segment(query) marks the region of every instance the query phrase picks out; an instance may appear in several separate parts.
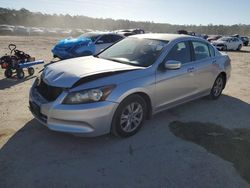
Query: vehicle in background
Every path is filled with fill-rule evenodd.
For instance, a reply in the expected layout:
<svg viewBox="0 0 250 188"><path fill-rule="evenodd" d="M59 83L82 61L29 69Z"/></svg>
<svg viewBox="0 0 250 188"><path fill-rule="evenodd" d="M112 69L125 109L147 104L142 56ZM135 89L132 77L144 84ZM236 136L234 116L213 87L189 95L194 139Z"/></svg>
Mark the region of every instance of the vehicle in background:
<svg viewBox="0 0 250 188"><path fill-rule="evenodd" d="M143 34L146 32L142 29L137 28L135 29L128 29L116 30L115 32L122 35L127 36L129 36L137 34Z"/></svg>
<svg viewBox="0 0 250 188"><path fill-rule="evenodd" d="M219 52L206 40L185 35L163 34L143 34L141 35L133 35L122 40L95 56L75 58L48 65L34 83L30 91L29 103L31 111L35 118L51 130L70 133L74 135L93 136L97 136L109 133L123 137L131 136L137 133L143 125L145 119L150 117L154 114L186 102L202 97L207 96L211 99L218 99L220 96L230 76L231 69L230 60L227 54L223 54Z"/></svg>
<svg viewBox="0 0 250 188"><path fill-rule="evenodd" d="M71 36L76 37L81 35L85 33L87 33L83 30L78 28L79 29L73 29L71 32Z"/></svg>
<svg viewBox="0 0 250 188"><path fill-rule="evenodd" d="M207 37L207 41L211 42L214 41L215 41L221 38L223 36L219 35L210 35Z"/></svg>
<svg viewBox="0 0 250 188"><path fill-rule="evenodd" d="M14 31L15 34L18 35L29 35L29 33L28 28L27 28L24 26L15 26Z"/></svg>
<svg viewBox="0 0 250 188"><path fill-rule="evenodd" d="M249 38L245 36L242 36L240 37L242 41L244 46L248 46L249 42Z"/></svg>
<svg viewBox="0 0 250 188"><path fill-rule="evenodd" d="M45 34L45 29L36 27L33 27L29 28L29 35L34 36L40 36Z"/></svg>
<svg viewBox="0 0 250 188"><path fill-rule="evenodd" d="M231 50L239 50L237 51L241 50L241 49L243 45L243 43L239 38L235 37L223 37L215 41L212 41L212 44L219 50L224 50L222 51Z"/></svg>
<svg viewBox="0 0 250 188"><path fill-rule="evenodd" d="M0 34L3 35L13 35L14 34L14 30L15 26L9 25L0 25Z"/></svg>
<svg viewBox="0 0 250 188"><path fill-rule="evenodd" d="M52 50L53 56L58 58L61 59L65 59L83 56L94 55L98 53L118 41L124 38L123 36L114 33L106 32L89 32L91 33L86 33L76 38L67 38L60 41L54 46Z"/></svg>
<svg viewBox="0 0 250 188"><path fill-rule="evenodd" d="M183 34L192 36L196 36L196 33L192 31L188 31L183 29L182 30L178 30L177 33L179 34Z"/></svg>
<svg viewBox="0 0 250 188"><path fill-rule="evenodd" d="M57 29L58 28L46 28L45 33L46 36L58 36L59 35Z"/></svg>
<svg viewBox="0 0 250 188"><path fill-rule="evenodd" d="M249 38L245 36L240 36L239 34L235 34L230 37L235 37L241 40L242 41L244 46L248 46L249 42Z"/></svg>

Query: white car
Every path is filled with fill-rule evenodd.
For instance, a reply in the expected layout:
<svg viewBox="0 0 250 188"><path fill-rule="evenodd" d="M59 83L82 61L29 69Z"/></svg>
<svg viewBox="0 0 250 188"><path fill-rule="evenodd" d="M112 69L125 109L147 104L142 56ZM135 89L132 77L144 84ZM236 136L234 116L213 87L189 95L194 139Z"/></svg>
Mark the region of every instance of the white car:
<svg viewBox="0 0 250 188"><path fill-rule="evenodd" d="M223 37L217 40L212 42L213 45L219 50L224 50L222 51L231 50L239 50L237 51L241 50L242 46L243 46L243 42L239 39L235 37Z"/></svg>

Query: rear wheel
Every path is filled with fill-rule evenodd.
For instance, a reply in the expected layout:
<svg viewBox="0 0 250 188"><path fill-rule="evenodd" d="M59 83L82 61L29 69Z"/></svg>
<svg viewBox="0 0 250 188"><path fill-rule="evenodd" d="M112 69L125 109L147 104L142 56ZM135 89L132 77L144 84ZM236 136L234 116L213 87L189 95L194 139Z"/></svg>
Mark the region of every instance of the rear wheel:
<svg viewBox="0 0 250 188"><path fill-rule="evenodd" d="M222 49L223 51L227 51L227 46L225 45Z"/></svg>
<svg viewBox="0 0 250 188"><path fill-rule="evenodd" d="M6 69L4 73L6 78L8 78L12 77L13 71L10 69Z"/></svg>
<svg viewBox="0 0 250 188"><path fill-rule="evenodd" d="M131 136L135 134L139 131L142 126L145 119L147 110L146 108L146 104L144 99L138 95L131 95L121 102L117 109L113 118L111 131L114 135L123 137L127 137Z"/></svg>
<svg viewBox="0 0 250 188"><path fill-rule="evenodd" d="M21 69L17 69L17 76L19 79L23 79L24 77L24 71Z"/></svg>
<svg viewBox="0 0 250 188"><path fill-rule="evenodd" d="M215 100L219 98L220 97L223 90L225 86L226 82L226 81L223 75L222 74L218 76L215 81L209 95L209 98Z"/></svg>

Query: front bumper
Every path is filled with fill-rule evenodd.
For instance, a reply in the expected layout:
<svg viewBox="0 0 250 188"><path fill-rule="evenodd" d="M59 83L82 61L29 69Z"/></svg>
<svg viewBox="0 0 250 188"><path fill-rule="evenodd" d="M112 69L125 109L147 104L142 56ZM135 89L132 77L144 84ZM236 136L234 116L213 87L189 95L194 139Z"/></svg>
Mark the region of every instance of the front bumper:
<svg viewBox="0 0 250 188"><path fill-rule="evenodd" d="M47 102L37 91L33 86L30 91L29 101L30 105L30 109L35 118L41 123L50 129L56 131L69 133L75 135L90 136L97 136L109 133L111 128L112 118L117 107L118 103L106 101L85 104L73 105L65 105L61 104L61 102L67 93L62 93L55 101L51 102Z"/></svg>

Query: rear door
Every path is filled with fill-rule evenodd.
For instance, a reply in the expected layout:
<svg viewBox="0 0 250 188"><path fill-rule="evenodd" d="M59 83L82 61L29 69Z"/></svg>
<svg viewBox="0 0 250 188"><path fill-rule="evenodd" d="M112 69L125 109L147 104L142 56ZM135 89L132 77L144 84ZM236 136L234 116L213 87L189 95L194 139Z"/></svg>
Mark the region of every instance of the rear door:
<svg viewBox="0 0 250 188"><path fill-rule="evenodd" d="M172 60L178 61L182 63L181 68L176 70L168 70L159 67L159 70L156 71L156 111L159 111L167 107L186 100L197 93L197 80L195 76L196 67L195 66L195 62L192 61L191 51L191 47L189 42L180 42L175 45L170 51L166 57L162 65L167 61Z"/></svg>
<svg viewBox="0 0 250 188"><path fill-rule="evenodd" d="M204 42L198 41L191 41L191 45L193 52L196 74L197 92L201 93L210 91L216 77L218 67L217 66L217 62L214 49L211 45Z"/></svg>

